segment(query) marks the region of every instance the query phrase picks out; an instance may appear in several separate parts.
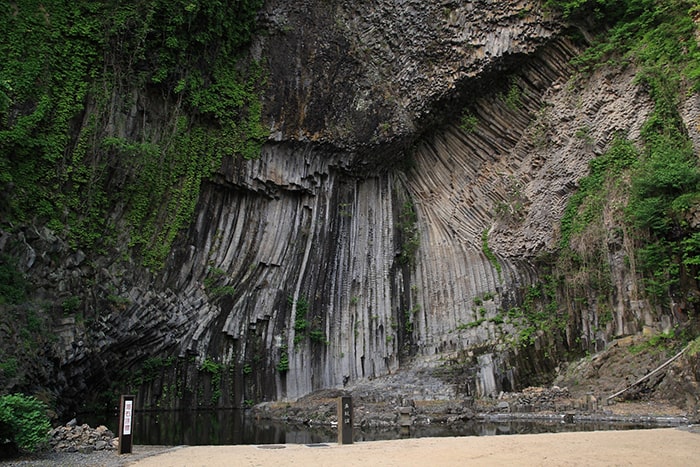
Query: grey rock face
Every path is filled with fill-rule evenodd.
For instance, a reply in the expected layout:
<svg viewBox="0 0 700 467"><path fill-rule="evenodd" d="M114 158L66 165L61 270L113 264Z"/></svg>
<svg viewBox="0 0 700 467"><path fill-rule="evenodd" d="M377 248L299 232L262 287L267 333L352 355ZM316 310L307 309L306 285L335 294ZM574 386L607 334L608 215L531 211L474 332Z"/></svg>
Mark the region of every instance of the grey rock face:
<svg viewBox="0 0 700 467"><path fill-rule="evenodd" d="M141 382L138 403L145 407L242 406L265 400L297 398L318 389L348 387L396 373L400 368L425 362L438 367L440 357L453 358L467 351L469 368L462 376L472 396L492 395L517 386L549 363L522 363L529 355L509 351L516 325L503 321L504 312L522 301L523 289L538 279L536 257L555 248L562 211L593 157L605 151L617 131L635 139L651 105L635 84L632 72L601 72L573 81L570 60L579 49L561 36L561 23L541 10L539 2L311 1L268 1L260 17L269 34L256 38L251 53L269 65L264 117L272 135L256 161L225 160L215 178L203 185L193 224L181 234L162 271L153 274L114 255L90 262L79 251L57 266L45 252L67 250L49 231L10 243L2 232L0 248L22 248L25 270L39 277L40 292L48 296L83 290L97 298L89 304L97 318L88 325L65 319L56 325L58 340L52 344L60 362L60 376L53 380L55 392L77 396L90 384L105 386L116 371L135 372L147 359L173 357ZM593 331L595 316L582 316L572 333L583 332L588 342L631 331L654 319L627 289L630 282L621 249L613 275L619 298L611 330ZM139 106L109 119L120 134L160 135L157 116L167 114L168 104L135 92ZM431 379L424 388L411 381L412 395L455 394ZM698 102L689 99L684 113L691 119L698 113Z"/></svg>
<svg viewBox="0 0 700 467"><path fill-rule="evenodd" d="M464 100L491 93L488 82L514 66L517 57L533 54L552 39L560 26L527 4L407 2L398 6L389 1L359 6L351 2L268 3L263 17L272 34L260 38L253 50L269 61L269 90L265 97L272 138L258 161L225 162L215 182L204 187L195 222L172 254L164 272L151 287L136 282L126 291L130 304L123 314L108 318L119 343L104 341L109 348L130 349L134 361L150 354L170 353L184 359L194 355L195 367L209 358L236 369L224 393L234 392L230 404L277 398L296 398L314 390L389 374L414 355L430 355L498 341L501 330L489 322L468 332L456 332L458 326L475 320L474 298L496 292L485 306L484 318L493 317L502 304L516 299L511 289L531 279L527 262L506 263L506 272L500 276L481 250L479 238L491 215L482 204L467 205L489 189L477 187L467 198L454 192L470 190L473 174L489 159L493 160L517 143L530 120L530 108L553 81L570 72L562 63L576 51L558 42L525 73L524 93L534 93L523 110L510 117L482 102L485 126L494 126L478 138L456 130ZM414 152L405 145L437 125ZM414 159L415 168L405 171L397 161ZM283 355L289 360L287 370L275 370ZM498 389L493 381L482 390L486 394ZM215 296L213 282L227 294ZM459 160L460 170L448 165ZM433 208L426 197L438 201Z"/></svg>
<svg viewBox="0 0 700 467"><path fill-rule="evenodd" d="M361 2L339 1L267 2L264 18L272 34L260 39L261 55L269 60L271 92L267 97L272 136L278 140L321 141L348 148L365 147L387 142L413 139L428 121L439 116L445 101L458 98L456 91L469 79L489 71L502 72L514 57L531 54L555 35L562 25L549 14L543 13L538 2L455 2L427 2L418 0Z"/></svg>

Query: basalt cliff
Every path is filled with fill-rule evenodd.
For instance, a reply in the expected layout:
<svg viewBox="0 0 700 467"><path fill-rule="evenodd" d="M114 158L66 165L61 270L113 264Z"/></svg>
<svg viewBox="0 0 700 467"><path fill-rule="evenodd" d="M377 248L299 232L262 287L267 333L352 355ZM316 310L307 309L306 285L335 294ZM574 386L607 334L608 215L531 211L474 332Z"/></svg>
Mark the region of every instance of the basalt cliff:
<svg viewBox="0 0 700 467"><path fill-rule="evenodd" d="M619 337L638 334L663 335L697 327L697 284L689 272L662 301L648 295L635 260L638 247L624 219L625 190L609 188L594 226L569 238L570 248L590 263L567 269L559 260L567 205L591 170L589 163L606 154L620 137L641 148L644 128L655 108L653 93L640 78L636 62L590 67L584 72L571 61L590 47L595 28L571 21L537 1L267 0L256 9L251 37L239 48L239 67L256 64L260 123L265 132L258 157L244 158L234 148L209 148L223 153L210 173L188 188L177 178L165 196L174 199L189 189L193 211L168 240L152 235L168 248L160 265L143 265L144 251L159 245L132 242L129 221L134 202L114 202L104 209L110 240L92 248L73 242L58 226L43 221L39 213L19 219L4 210L0 244L3 263L22 278L6 273L6 283L24 284L24 299L1 303L2 390L38 392L67 412L110 403L120 393L135 392L140 408L243 407L264 401L293 400L321 389L348 388L411 368L460 368L449 381L457 395L485 397L550 382L562 361L600 351ZM176 123L189 111L173 89L154 79L147 84L123 79L97 97L94 89L84 94L82 111L70 117L63 161L74 160L84 142L93 161L109 161L94 183L109 193L123 192L139 171L120 142L165 145L188 131ZM690 89L677 101L678 114L696 155L700 142L700 98ZM14 101L3 107L7 132L40 104ZM19 2L3 15L44 15L50 23L52 10ZM697 405L697 372L689 371L686 403ZM686 211L686 229L698 229L697 204ZM16 183L5 181L3 199L22 198ZM222 117L212 110L198 125L215 127ZM416 383L413 396L429 398L431 389ZM126 62L104 58L104 66L117 68ZM167 214L153 221L166 230ZM690 368L698 369L697 357L687 357ZM204 149L190 157L205 159Z"/></svg>

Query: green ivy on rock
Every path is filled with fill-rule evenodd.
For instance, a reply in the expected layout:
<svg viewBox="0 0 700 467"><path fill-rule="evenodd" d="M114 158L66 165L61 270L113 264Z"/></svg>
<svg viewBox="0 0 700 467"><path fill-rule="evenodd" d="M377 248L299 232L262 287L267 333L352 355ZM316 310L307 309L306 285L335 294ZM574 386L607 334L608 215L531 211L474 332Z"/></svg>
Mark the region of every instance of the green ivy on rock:
<svg viewBox="0 0 700 467"><path fill-rule="evenodd" d="M132 247L139 247L145 266L160 267L177 233L191 221L200 186L220 165L222 157L256 158L267 135L262 126L260 97L265 79L262 67L241 54L252 37L261 0L145 0L141 2L45 0L16 0L0 12L0 53L5 61L0 66L0 196L2 215L9 222L40 222L67 236L75 247L100 248L112 239L109 213L118 205L125 207ZM172 118L160 136L145 141L142 134L132 139L114 133L105 116L114 114L114 100L128 98L134 89L143 95L160 96L171 104Z"/></svg>
<svg viewBox="0 0 700 467"><path fill-rule="evenodd" d="M604 204L609 198L611 188L626 193L627 204L624 208L624 227L635 242L637 266L649 295L664 304L684 280L700 277L700 235L689 221L689 215L700 206L700 171L697 158L679 111L682 95L700 90L700 49L695 38L697 29L694 20L700 10L700 3L695 0L549 0L546 5L558 9L573 22L593 20L606 27L593 45L576 60L581 71L586 72L601 66L625 66L631 61L637 68L637 81L649 94L655 106L641 132L642 147L638 148L623 138L616 139L607 153L592 161L589 176L581 180L579 191L571 197L563 218L560 261L564 260L586 272L588 278L606 276L600 265L605 262L600 249L593 252L599 256L587 260L569 249L570 239L587 231L590 239L593 225L601 223ZM598 290L605 291L600 280Z"/></svg>

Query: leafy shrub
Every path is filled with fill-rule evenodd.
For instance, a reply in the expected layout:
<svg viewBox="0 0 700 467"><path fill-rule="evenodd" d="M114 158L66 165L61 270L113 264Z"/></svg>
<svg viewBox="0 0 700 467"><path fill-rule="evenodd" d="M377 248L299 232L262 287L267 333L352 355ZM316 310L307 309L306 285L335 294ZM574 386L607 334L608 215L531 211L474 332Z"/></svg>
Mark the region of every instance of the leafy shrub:
<svg viewBox="0 0 700 467"><path fill-rule="evenodd" d="M226 273L227 272L219 268L210 268L205 279L204 278L203 284L207 293L211 299L214 299L222 297L226 295L233 295L235 292L235 287L228 285L224 285L228 278Z"/></svg>
<svg viewBox="0 0 700 467"><path fill-rule="evenodd" d="M637 169L633 182L632 199L630 205L630 212L637 227L648 228L655 234L660 235L666 234L676 221L673 211L674 201L678 198L697 189L700 178L700 174L691 145L679 146L675 139L656 136L651 143L649 152Z"/></svg>
<svg viewBox="0 0 700 467"><path fill-rule="evenodd" d="M497 315L489 319L489 321L497 325L505 324L503 323L505 322L503 317L501 314L497 314Z"/></svg>
<svg viewBox="0 0 700 467"><path fill-rule="evenodd" d="M49 431L51 427L48 417L46 413L47 409L46 404L32 396L26 396L20 393L0 396L0 440L9 440L22 450L30 452L36 451L47 441Z"/></svg>
<svg viewBox="0 0 700 467"><path fill-rule="evenodd" d="M413 265L415 262L415 257L420 245L420 235L417 224L417 214L412 202L406 201L403 205L400 213L398 227L402 240L401 254L398 261L403 265Z"/></svg>
<svg viewBox="0 0 700 467"><path fill-rule="evenodd" d="M476 320L468 323L461 323L457 326L456 330L459 331L463 331L468 329L472 329L478 327L487 320L484 318L480 318Z"/></svg>
<svg viewBox="0 0 700 467"><path fill-rule="evenodd" d="M310 331L309 336L312 342L314 342L322 344L328 344L328 341L323 331L318 329L315 329Z"/></svg>
<svg viewBox="0 0 700 467"><path fill-rule="evenodd" d="M496 296L497 295L493 292L488 292L484 293L482 298L484 302L485 301L488 301L493 300Z"/></svg>
<svg viewBox="0 0 700 467"><path fill-rule="evenodd" d="M560 246L567 247L572 235L581 232L594 220L601 216L603 207L601 200L604 200L606 181L620 178L622 172L635 164L638 157L637 151L631 141L619 137L614 139L609 150L604 154L590 161L589 166L590 170L589 175L580 180L579 190L570 198L561 221L561 237Z"/></svg>
<svg viewBox="0 0 700 467"><path fill-rule="evenodd" d="M671 350L676 343L676 334L674 330L670 330L667 332L660 333L652 336L638 344L630 346L629 351L633 354L638 354L642 352L652 352L667 351Z"/></svg>
<svg viewBox="0 0 700 467"><path fill-rule="evenodd" d="M296 303L296 313L294 325L295 334L294 341L295 346L300 343L305 338L306 332L309 326L309 323L307 319L307 314L309 310L309 304L305 297L300 297ZM294 301L291 295L288 299L289 304L293 305Z"/></svg>
<svg viewBox="0 0 700 467"><path fill-rule="evenodd" d="M221 374L225 365L218 363L207 357L201 364L199 368L200 371L214 375Z"/></svg>
<svg viewBox="0 0 700 467"><path fill-rule="evenodd" d="M518 86L516 80L511 80L510 86L509 86L507 94L500 94L499 97L506 105L509 109L515 111L522 107L522 92Z"/></svg>
<svg viewBox="0 0 700 467"><path fill-rule="evenodd" d="M636 81L649 95L655 106L641 130L641 148L637 149L627 140L618 137L607 153L591 162L590 175L581 180L579 190L570 199L562 220L560 245L565 253L572 236L588 231L590 226L601 222L607 187L619 188L630 198L624 212L628 235L635 243L638 271L642 276L647 293L664 304L686 277L700 277L700 237L687 220L700 199L700 171L692 144L678 109L684 92L700 90L700 49L695 39L696 27L694 19L699 10L698 2L687 0L547 0L546 5L558 10L571 21L585 23L587 28L596 23L600 34L588 50L575 60L581 71L589 71L601 66L636 64ZM591 256L573 262L584 267L599 264L598 257Z"/></svg>
<svg viewBox="0 0 700 467"><path fill-rule="evenodd" d="M69 314L73 313L79 309L80 303L80 298L76 296L71 296L64 300L61 305L64 313Z"/></svg>
<svg viewBox="0 0 700 467"><path fill-rule="evenodd" d="M612 24L624 18L629 18L638 15L654 3L654 0L547 0L546 6L557 9L563 13L564 17L576 21L589 21L594 18L597 21L603 21Z"/></svg>
<svg viewBox="0 0 700 467"><path fill-rule="evenodd" d="M466 109L462 114L460 120L459 128L466 133L470 133L474 132L477 127L479 122L478 118L473 114Z"/></svg>

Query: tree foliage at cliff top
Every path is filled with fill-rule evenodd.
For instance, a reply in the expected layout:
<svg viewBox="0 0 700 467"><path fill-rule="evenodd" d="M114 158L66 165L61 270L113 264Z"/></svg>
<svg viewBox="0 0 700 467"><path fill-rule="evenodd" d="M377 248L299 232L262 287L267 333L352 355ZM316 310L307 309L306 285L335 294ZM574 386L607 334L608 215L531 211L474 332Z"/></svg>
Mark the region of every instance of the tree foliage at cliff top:
<svg viewBox="0 0 700 467"><path fill-rule="evenodd" d="M601 205L597 200L606 197L603 186L611 186L611 180L624 180L620 173L624 170L630 176L629 201L625 210L626 218L636 241L638 266L643 275L647 293L663 302L683 292L686 285L700 274L700 234L690 220L700 204L700 173L697 156L679 111L682 95L700 90L700 49L697 44L695 19L700 11L699 1L609 0L549 1L548 5L560 8L573 22L595 20L608 26L594 44L577 61L582 71L590 71L603 65L623 67L632 62L637 68L637 81L648 92L654 103L654 108L641 131L643 147L638 151L631 144L618 141L607 154L593 161L590 175L582 181L580 190L571 199L562 223L562 240L565 248L571 235L584 229L598 215L592 212L592 207Z"/></svg>
<svg viewBox="0 0 700 467"><path fill-rule="evenodd" d="M38 221L67 234L77 247L101 246L110 227L107 214L117 205L126 206L132 244L141 245L147 265L158 265L178 230L190 221L201 181L217 169L222 156L256 157L265 134L261 125L260 95L263 78L260 67L239 58L253 31L254 21L263 0L145 0L140 2L45 0L17 0L0 6L0 53L4 59L0 65L0 183L3 218L16 222ZM136 108L137 102L127 102L134 91L143 99L158 98L168 103L170 122L167 128L136 135L119 134L110 118ZM120 101L124 108L113 108Z"/></svg>

